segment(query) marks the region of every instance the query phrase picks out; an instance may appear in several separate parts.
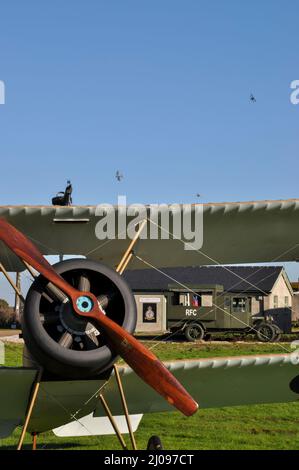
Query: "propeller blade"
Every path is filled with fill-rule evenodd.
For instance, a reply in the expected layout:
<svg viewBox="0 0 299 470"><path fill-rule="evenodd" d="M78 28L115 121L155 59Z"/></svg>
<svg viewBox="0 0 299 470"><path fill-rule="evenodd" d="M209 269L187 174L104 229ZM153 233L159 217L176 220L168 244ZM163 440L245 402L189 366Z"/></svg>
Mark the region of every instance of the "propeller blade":
<svg viewBox="0 0 299 470"><path fill-rule="evenodd" d="M64 280L53 268L42 255L32 242L18 230L4 219L0 219L0 239L20 258L26 262L40 273L57 287L61 289L65 294L71 298L77 295L77 291Z"/></svg>
<svg viewBox="0 0 299 470"><path fill-rule="evenodd" d="M88 317L94 319L100 326L102 331L110 347L126 361L131 368L150 386L160 394L171 404L187 416L194 414L198 408L198 405L178 381L158 359L156 356L119 325L104 315L99 305L95 296L90 292L86 293L93 303L93 309L89 312L84 312L77 307L76 300L81 296L82 299L82 293L71 286L56 272L39 251L28 238L6 221L0 218L0 238L16 255L29 264L47 279L66 294L72 301L74 310L83 317Z"/></svg>
<svg viewBox="0 0 299 470"><path fill-rule="evenodd" d="M198 405L184 388L157 357L141 343L124 329L106 316L99 310L98 312L92 311L83 315L94 319L99 324L101 331L105 337L110 347L126 361L129 366L135 371L137 375L167 400L170 404L174 406L184 414L189 417L197 411Z"/></svg>

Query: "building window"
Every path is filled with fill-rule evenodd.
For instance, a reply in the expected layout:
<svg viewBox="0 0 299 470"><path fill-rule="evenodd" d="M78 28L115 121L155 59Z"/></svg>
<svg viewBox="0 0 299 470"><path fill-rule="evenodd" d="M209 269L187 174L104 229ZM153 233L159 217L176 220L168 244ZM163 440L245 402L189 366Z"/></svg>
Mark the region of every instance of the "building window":
<svg viewBox="0 0 299 470"><path fill-rule="evenodd" d="M246 298L244 297L235 297L237 298L233 298L233 312L236 313L242 313L246 311Z"/></svg>
<svg viewBox="0 0 299 470"><path fill-rule="evenodd" d="M274 295L273 300L273 307L274 309L278 308L278 296L276 295Z"/></svg>
<svg viewBox="0 0 299 470"><path fill-rule="evenodd" d="M285 307L289 307L289 297L287 296L285 296Z"/></svg>

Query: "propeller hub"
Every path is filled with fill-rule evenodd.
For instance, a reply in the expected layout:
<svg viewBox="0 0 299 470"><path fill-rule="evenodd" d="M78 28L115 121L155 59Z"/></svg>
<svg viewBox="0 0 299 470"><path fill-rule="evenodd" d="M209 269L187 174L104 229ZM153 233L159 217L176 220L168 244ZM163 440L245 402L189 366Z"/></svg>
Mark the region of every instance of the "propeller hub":
<svg viewBox="0 0 299 470"><path fill-rule="evenodd" d="M87 313L93 310L94 304L91 298L86 296L79 296L76 300L76 305L79 311L83 313Z"/></svg>

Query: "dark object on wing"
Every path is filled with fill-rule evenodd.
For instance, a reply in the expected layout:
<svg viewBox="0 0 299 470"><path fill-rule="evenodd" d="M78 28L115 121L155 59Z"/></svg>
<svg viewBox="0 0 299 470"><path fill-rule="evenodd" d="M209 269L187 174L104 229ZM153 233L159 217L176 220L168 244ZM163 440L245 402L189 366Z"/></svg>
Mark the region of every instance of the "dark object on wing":
<svg viewBox="0 0 299 470"><path fill-rule="evenodd" d="M72 204L72 185L70 181L68 179L66 188L64 192L59 192L56 196L52 198L52 205L59 206L71 206Z"/></svg>

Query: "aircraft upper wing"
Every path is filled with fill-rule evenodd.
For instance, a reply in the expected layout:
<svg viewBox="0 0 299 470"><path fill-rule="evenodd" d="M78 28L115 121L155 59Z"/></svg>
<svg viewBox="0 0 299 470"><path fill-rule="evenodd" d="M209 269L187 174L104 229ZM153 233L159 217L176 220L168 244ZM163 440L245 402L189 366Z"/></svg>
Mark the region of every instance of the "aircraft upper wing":
<svg viewBox="0 0 299 470"><path fill-rule="evenodd" d="M251 202L191 205L191 219L201 206L203 213L203 244L199 250L184 250L184 242L190 243L190 236L182 234L181 240L171 238L167 239L167 230L158 231L158 239L149 239L151 227L157 227L152 222L148 222L146 231L147 239L141 239L135 247L136 254L155 266L160 267L218 264L227 264L281 261L291 261L299 259L299 199ZM128 245L129 241L123 229L118 236L118 221L119 211L115 206L115 239L99 239L96 235L96 226L101 219L95 206L72 206L68 207L46 206L0 206L0 215L30 238L44 255L80 255L100 261L112 267L117 265ZM23 264L0 242L0 260L9 271L23 270ZM135 258L130 263L129 269L141 268L145 265ZM146 218L153 220L148 205ZM172 224L173 220L170 216L169 232L173 233ZM126 219L127 226L135 217L131 216ZM187 206L179 205L180 209L185 210ZM197 233L197 238L200 239L201 235Z"/></svg>

